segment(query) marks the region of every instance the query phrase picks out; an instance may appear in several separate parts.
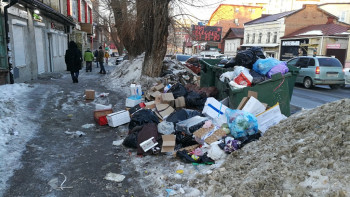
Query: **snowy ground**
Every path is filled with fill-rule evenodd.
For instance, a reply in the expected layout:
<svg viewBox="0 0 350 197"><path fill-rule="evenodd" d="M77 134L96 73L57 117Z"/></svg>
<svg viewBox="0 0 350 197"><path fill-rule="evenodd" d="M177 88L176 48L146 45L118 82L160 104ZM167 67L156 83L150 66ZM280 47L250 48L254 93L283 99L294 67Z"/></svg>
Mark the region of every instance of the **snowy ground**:
<svg viewBox="0 0 350 197"><path fill-rule="evenodd" d="M251 143L242 149L211 166L194 166L190 164L185 164L171 155L148 156L141 158L136 157L135 151L131 155L131 161L139 175L139 182L145 192L154 193L158 196L166 196L167 192L174 196L303 196L307 195L320 196L350 196L349 158L350 142L348 137L350 132L349 105L349 99L325 105L311 111L306 111L294 115L271 129L260 141ZM43 106L48 94L45 90L48 86L42 85L14 84L0 86L0 142L0 189L5 187L5 183L12 175L14 170L21 167L19 160L27 142L34 136L41 123L34 120L38 117L37 111ZM118 66L104 82L111 91L122 90L128 95L128 87L131 82L141 82L147 84L155 83L155 79L141 79L141 68L142 62L139 58L132 62L126 61ZM40 98L44 101L35 102L24 98L29 94L35 94L38 89L42 90ZM94 125L88 124L81 125L83 129L93 129ZM71 110L72 105L61 104L63 109ZM114 146L121 146L121 139L116 139ZM34 103L38 103L35 108L28 107ZM127 129L120 131L125 137Z"/></svg>
<svg viewBox="0 0 350 197"><path fill-rule="evenodd" d="M38 123L32 121L39 115L35 113L42 105L37 108L28 108L32 110L28 110L27 106L33 101L24 98L35 90L42 87L39 85L31 85L20 83L21 84L5 85L0 85L0 93L0 142L0 188L5 188L5 184L8 178L12 176L14 170L20 168L22 164L18 162L21 156L22 152L26 147L26 143L34 136L39 126ZM47 99L48 91L41 96L42 99ZM0 197L1 195L1 190L0 191Z"/></svg>

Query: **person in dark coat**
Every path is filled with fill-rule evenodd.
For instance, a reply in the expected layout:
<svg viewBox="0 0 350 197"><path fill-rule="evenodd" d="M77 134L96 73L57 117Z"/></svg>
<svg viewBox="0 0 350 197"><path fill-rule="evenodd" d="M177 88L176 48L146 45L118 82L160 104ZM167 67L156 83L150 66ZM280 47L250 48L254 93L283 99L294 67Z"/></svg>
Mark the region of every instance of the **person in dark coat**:
<svg viewBox="0 0 350 197"><path fill-rule="evenodd" d="M72 77L73 83L78 83L79 70L82 68L82 57L81 52L78 48L76 43L74 41L70 41L68 47L68 48L66 51L65 58L65 62L67 66L67 71L70 71Z"/></svg>
<svg viewBox="0 0 350 197"><path fill-rule="evenodd" d="M98 54L98 58L97 58L100 65L100 72L98 73L102 74L106 74L106 72L103 64L104 62L103 63L104 57L104 52L102 48L102 46L100 46L99 49Z"/></svg>

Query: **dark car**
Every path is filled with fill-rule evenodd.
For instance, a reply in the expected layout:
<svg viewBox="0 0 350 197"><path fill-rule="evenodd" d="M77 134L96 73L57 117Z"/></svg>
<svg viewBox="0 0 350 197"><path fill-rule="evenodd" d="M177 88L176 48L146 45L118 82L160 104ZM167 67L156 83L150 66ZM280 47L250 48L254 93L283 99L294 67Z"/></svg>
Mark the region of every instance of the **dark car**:
<svg viewBox="0 0 350 197"><path fill-rule="evenodd" d="M129 59L128 55L124 55L126 56L119 56L116 60L116 65L117 65L124 61L125 60L129 60Z"/></svg>

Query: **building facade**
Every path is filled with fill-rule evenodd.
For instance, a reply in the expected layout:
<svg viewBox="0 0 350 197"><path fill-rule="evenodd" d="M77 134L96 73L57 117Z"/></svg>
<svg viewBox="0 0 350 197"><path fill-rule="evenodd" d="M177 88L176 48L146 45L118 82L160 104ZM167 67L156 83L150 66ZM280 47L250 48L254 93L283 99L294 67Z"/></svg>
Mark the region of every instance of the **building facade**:
<svg viewBox="0 0 350 197"><path fill-rule="evenodd" d="M225 55L232 56L236 56L237 52L237 51L243 43L244 33L244 29L242 28L230 28L226 34L223 38L223 42L222 42L224 46L224 50L222 51Z"/></svg>
<svg viewBox="0 0 350 197"><path fill-rule="evenodd" d="M273 57L279 59L281 58L279 52L281 43L280 38L291 33L308 26L318 24L326 24L329 18L334 18L333 22L340 25L347 26L347 24L338 21L337 17L321 9L316 5L310 4L312 5L304 5L304 7L298 10L290 11L272 15L263 15L262 17L252 21L245 23L244 38L244 43L241 47L246 47L257 46L262 47L266 54L266 56Z"/></svg>

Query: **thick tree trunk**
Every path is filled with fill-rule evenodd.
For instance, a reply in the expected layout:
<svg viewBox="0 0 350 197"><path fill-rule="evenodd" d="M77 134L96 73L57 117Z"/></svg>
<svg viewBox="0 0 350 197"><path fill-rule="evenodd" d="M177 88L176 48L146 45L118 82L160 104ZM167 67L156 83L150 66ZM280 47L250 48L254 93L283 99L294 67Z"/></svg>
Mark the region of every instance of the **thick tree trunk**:
<svg viewBox="0 0 350 197"><path fill-rule="evenodd" d="M170 0L154 0L149 2L146 8L145 13L147 17L144 18L144 24L145 56L142 74L152 77L159 77L161 73L163 62L167 47L168 27L170 23L168 8Z"/></svg>
<svg viewBox="0 0 350 197"><path fill-rule="evenodd" d="M111 3L115 18L115 26L118 32L119 37L124 46L128 52L129 58L132 59L144 52L144 46L142 40L142 31L140 31L140 24L142 24L141 20L143 16L138 14L136 18L130 15L128 9L128 4L126 0L112 0ZM137 5L137 9L141 9L139 5ZM144 3L143 6L147 5L147 3Z"/></svg>
<svg viewBox="0 0 350 197"><path fill-rule="evenodd" d="M113 41L115 44L119 55L122 55L124 51L124 47L123 44L120 40L118 36L117 32L112 30L111 36Z"/></svg>

